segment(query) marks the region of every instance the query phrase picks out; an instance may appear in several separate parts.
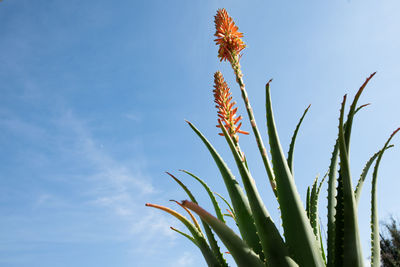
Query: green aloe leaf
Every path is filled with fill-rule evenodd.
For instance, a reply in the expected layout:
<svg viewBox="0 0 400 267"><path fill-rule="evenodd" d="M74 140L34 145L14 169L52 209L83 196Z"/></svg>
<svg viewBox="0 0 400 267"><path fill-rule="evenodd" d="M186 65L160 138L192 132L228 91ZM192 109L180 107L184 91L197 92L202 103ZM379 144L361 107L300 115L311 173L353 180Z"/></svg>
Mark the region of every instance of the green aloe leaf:
<svg viewBox="0 0 400 267"><path fill-rule="evenodd" d="M327 266L331 267L335 266L334 263L336 257L335 250L336 220L335 216L336 216L335 208L336 206L336 181L337 173L338 155L339 149L338 140L336 140L332 154L331 159L329 170L328 179L328 205L327 218L328 216L327 225Z"/></svg>
<svg viewBox="0 0 400 267"><path fill-rule="evenodd" d="M189 216L193 222L195 226L201 234L203 234L199 224L197 220L191 212L190 210L185 207L181 205L181 203L175 200L170 200L171 202L175 202L175 203L183 208L189 215Z"/></svg>
<svg viewBox="0 0 400 267"><path fill-rule="evenodd" d="M197 203L197 201L194 196L184 183L182 182L176 177L170 173L168 172L165 173L167 174L178 183L179 186L186 192L189 197L193 202Z"/></svg>
<svg viewBox="0 0 400 267"><path fill-rule="evenodd" d="M183 201L182 204L183 205L199 215L203 219L208 223L219 237L229 251L232 256L239 267L266 267L262 261L256 253L231 229L228 226L193 202L187 201Z"/></svg>
<svg viewBox="0 0 400 267"><path fill-rule="evenodd" d="M319 231L319 238L321 251L322 255L325 265L325 267L327 263L327 259L326 257L323 243L321 230L321 226L320 224Z"/></svg>
<svg viewBox="0 0 400 267"><path fill-rule="evenodd" d="M316 266L324 266L324 262L316 239L308 219L299 195L286 159L283 152L279 139L274 120L270 96L270 86L267 82L266 89L266 106L268 133L274 173L277 186L277 192L281 213L286 243L292 256L299 265L309 267Z"/></svg>
<svg viewBox="0 0 400 267"><path fill-rule="evenodd" d="M361 193L363 184L365 180L369 170L371 166L374 161L382 151L381 150L377 152L367 161L367 162L364 167L361 174L356 187L355 192L354 192L357 205L358 205L359 200ZM394 146L392 145L388 146L384 149L388 149Z"/></svg>
<svg viewBox="0 0 400 267"><path fill-rule="evenodd" d="M355 110L354 115L363 108L368 106L372 103L366 103L368 104L364 104L360 106Z"/></svg>
<svg viewBox="0 0 400 267"><path fill-rule="evenodd" d="M225 203L228 207L229 209L229 211L232 215L234 219L235 217L235 213L230 203L220 194L216 192L214 192L214 194L221 198Z"/></svg>
<svg viewBox="0 0 400 267"><path fill-rule="evenodd" d="M390 147L389 143L394 136L400 129L398 127L391 135L388 139L383 147L380 151L377 159L375 165L373 174L371 194L371 267L379 267L381 263L380 256L380 247L379 230L379 226L377 208L377 196L376 198L377 190L377 180L379 165L383 155L386 149Z"/></svg>
<svg viewBox="0 0 400 267"><path fill-rule="evenodd" d="M344 96L340 113L339 134L339 144L340 166L340 174L342 178L343 186L343 213L344 225L343 248L344 252L343 257L343 266L359 267L363 266L363 260L358 226L357 209L352 184L348 154L348 149L346 143L345 134L343 126L344 109L346 100L346 96ZM349 118L346 125L349 125Z"/></svg>
<svg viewBox="0 0 400 267"><path fill-rule="evenodd" d="M316 182L313 186L312 192L310 196L310 211L312 220L315 221L315 225L316 229L313 228L315 234L318 241L320 240L319 230L320 230L318 214L318 204L320 191L325 180L328 175L328 173L326 173L322 179L317 188L317 184ZM318 177L317 176L316 181L317 182L318 181Z"/></svg>
<svg viewBox="0 0 400 267"><path fill-rule="evenodd" d="M295 144L296 138L299 130L304 118L308 111L311 105L309 105L305 110L298 123L293 134L289 148L287 161L290 169L292 173L292 176L294 176L293 165L293 156Z"/></svg>
<svg viewBox="0 0 400 267"><path fill-rule="evenodd" d="M319 244L321 253L325 263L326 263L326 258L322 240L321 235L321 231L319 219L318 214L318 206L319 194L322 186L328 174L329 173L326 173L320 182L319 185L317 184L318 180L318 176L315 180L314 184L313 184L310 196L310 222L317 240Z"/></svg>
<svg viewBox="0 0 400 267"><path fill-rule="evenodd" d="M369 104L363 105L358 109L356 109L357 103L363 91L368 83L376 73L376 71L369 76L359 89L356 94L350 107L349 112L347 118L346 124L344 128L344 132L345 144L348 151L347 152L349 155L350 145L350 139L353 119L356 112L357 111Z"/></svg>
<svg viewBox="0 0 400 267"><path fill-rule="evenodd" d="M232 152L242 178L243 183L247 194L257 230L268 266L272 267L274 266L278 267L289 266L298 266L289 256L287 249L281 236L263 202L259 194L254 180L236 148L232 139L229 135L225 127L219 122L220 126Z"/></svg>
<svg viewBox="0 0 400 267"><path fill-rule="evenodd" d="M216 164L219 169L230 197L234 209L239 230L242 236L245 241L255 252L257 254L263 257L262 250L259 237L258 237L248 200L238 182L222 158L215 149L199 130L191 123L187 122L193 130L200 138L206 146L213 158Z"/></svg>
<svg viewBox="0 0 400 267"><path fill-rule="evenodd" d="M180 234L188 239L192 242L197 246L197 244L194 238L191 236L173 227L170 227L170 229Z"/></svg>
<svg viewBox="0 0 400 267"><path fill-rule="evenodd" d="M312 227L315 237L316 235L317 241L319 241L318 230L319 230L318 219L318 213L317 215L318 209L318 175L315 179L313 184L312 187L310 195L310 217L309 215L311 226Z"/></svg>
<svg viewBox="0 0 400 267"><path fill-rule="evenodd" d="M201 179L195 175L188 171L184 170L179 170L189 175L198 181L204 188L208 194L212 203L218 219L219 219L223 222L226 223L224 219L220 208L218 203L208 185Z"/></svg>
<svg viewBox="0 0 400 267"><path fill-rule="evenodd" d="M342 234L343 228L343 217L342 186L341 178L339 176L338 185L339 191L336 190L337 172L338 159L339 149L339 140L337 139L335 143L331 158L329 169L328 182L328 207L327 218L328 216L327 225L327 266L331 267L335 266L335 259L340 259L336 266L338 266L339 266L342 259L343 253L342 238L336 239L336 234L339 237L344 235ZM354 115L363 108L371 104L368 103L360 106L355 110ZM336 229L337 223L339 226L338 232ZM340 218L336 221L336 217ZM337 201L338 198L342 201ZM339 212L335 213L337 209ZM334 247L337 245L337 248Z"/></svg>
<svg viewBox="0 0 400 267"><path fill-rule="evenodd" d="M337 181L337 190L335 212L335 224L334 228L335 232L334 243L334 266L343 266L344 250L344 203L343 182L343 178L340 172Z"/></svg>
<svg viewBox="0 0 400 267"><path fill-rule="evenodd" d="M186 226L193 236L195 243L199 248L209 267L210 266L215 267L220 266L220 264L208 245L204 237L192 223L185 217L179 213L169 208L159 205L147 203L146 202L145 206L156 208L164 211L170 214L175 217L179 220Z"/></svg>
<svg viewBox="0 0 400 267"><path fill-rule="evenodd" d="M235 219L232 213L231 214L229 210L226 210L230 213L226 213L222 215L228 217L229 217L235 220Z"/></svg>
<svg viewBox="0 0 400 267"><path fill-rule="evenodd" d="M217 258L221 265L222 266L227 266L227 264L225 258L224 258L220 248L211 229L207 223L201 219L203 227L205 232L211 248L214 254ZM173 175L171 173L167 172L167 174L177 182L183 189L187 194L192 201L196 203L198 203L194 196L188 188L177 178Z"/></svg>

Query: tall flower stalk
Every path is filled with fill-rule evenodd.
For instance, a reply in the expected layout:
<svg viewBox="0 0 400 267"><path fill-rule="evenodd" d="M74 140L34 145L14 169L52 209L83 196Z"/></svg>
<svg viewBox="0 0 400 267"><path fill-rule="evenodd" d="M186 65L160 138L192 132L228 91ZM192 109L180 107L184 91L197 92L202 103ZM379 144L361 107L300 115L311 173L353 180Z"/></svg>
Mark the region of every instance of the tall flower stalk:
<svg viewBox="0 0 400 267"><path fill-rule="evenodd" d="M257 144L259 150L272 188L276 196L276 184L270 161L256 122L248 96L243 79L243 75L240 64L241 52L246 46L242 40L243 34L238 32L238 28L231 17L230 17L225 9L219 9L214 19L216 31L215 36L218 38L214 40L219 47L218 56L221 61L229 61L236 77L236 80L240 88L250 122Z"/></svg>

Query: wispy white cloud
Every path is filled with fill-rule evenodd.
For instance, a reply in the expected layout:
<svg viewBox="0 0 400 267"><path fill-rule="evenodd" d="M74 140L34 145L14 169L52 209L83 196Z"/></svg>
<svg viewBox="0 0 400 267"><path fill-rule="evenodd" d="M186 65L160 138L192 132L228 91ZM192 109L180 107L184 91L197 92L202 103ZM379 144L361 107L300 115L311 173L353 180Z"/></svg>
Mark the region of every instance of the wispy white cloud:
<svg viewBox="0 0 400 267"><path fill-rule="evenodd" d="M157 192L151 183L151 178L145 172L141 166L126 165L116 160L106 152L92 136L85 124L70 112L67 112L65 116L60 119L59 123L76 135L76 140L74 148L78 148L83 160L89 161L94 168L94 172L89 178L92 182L86 193L90 196L89 204L108 209L116 216L121 218L122 220L130 222L130 226L126 236L134 236L143 242L156 244L160 245L160 242L172 242L175 236L171 232L169 228L172 221L170 217L145 207L143 199L147 198L154 197ZM148 245L145 249L149 250Z"/></svg>
<svg viewBox="0 0 400 267"><path fill-rule="evenodd" d="M83 160L89 161L94 167L94 173L93 177L101 181L107 181L114 191L117 190L119 194L128 192L132 189L134 189L136 194L151 194L156 191L150 182L151 179L143 172L142 168L139 164L128 166L116 160L105 151L102 147L92 136L85 124L70 112L67 112L64 117L60 119L58 123L71 132L75 136L74 147L81 156ZM136 155L134 156L138 157L141 155Z"/></svg>
<svg viewBox="0 0 400 267"><path fill-rule="evenodd" d="M79 167L73 168L71 177L59 170L52 171L51 175L57 176L62 186L63 182L75 184L72 188L75 192L59 192L43 187L33 194L35 198L29 204L34 214L41 214L40 217L28 218L23 214L16 214L16 216L7 218L11 224L13 220L20 222L30 234L18 237L25 241L68 242L98 242L110 240L128 242L132 241L133 246L131 252L152 254L167 244L173 244L176 236L168 227L174 223L174 219L160 212L144 206L146 199L157 199L157 192L152 183L152 179L146 172L143 159L134 163L126 163L116 159L102 147L101 143L94 136L84 120L79 118L70 111L64 111L62 116L51 122L52 126L51 134L47 127L34 122L28 122L15 114L2 112L4 116L0 117L0 127L7 130L15 135L42 143L41 147L46 146L52 152L44 162L50 165L59 159L53 156L62 157L62 161L69 165L78 163L89 167L85 170L85 174L79 174ZM41 233L42 225L35 230L31 224L27 223L28 219L38 223L42 220L55 222L47 229L45 234ZM90 224L102 224L111 223L109 229L116 229L111 233L95 233L96 229L90 229ZM66 226L62 220L73 220L75 225ZM40 151L24 151L32 156L36 153L44 154ZM86 221L80 225L75 221ZM33 156L26 160L36 160ZM91 216L85 215L89 211Z"/></svg>

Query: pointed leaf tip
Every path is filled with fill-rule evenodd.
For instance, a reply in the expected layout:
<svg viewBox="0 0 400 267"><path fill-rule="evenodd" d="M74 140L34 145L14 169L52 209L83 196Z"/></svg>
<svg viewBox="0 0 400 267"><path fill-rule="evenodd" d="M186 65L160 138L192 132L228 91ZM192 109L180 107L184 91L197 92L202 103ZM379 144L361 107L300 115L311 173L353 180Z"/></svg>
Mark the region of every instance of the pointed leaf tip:
<svg viewBox="0 0 400 267"><path fill-rule="evenodd" d="M170 172L166 171L165 173L172 177L173 178L175 178L174 175L173 176Z"/></svg>
<svg viewBox="0 0 400 267"><path fill-rule="evenodd" d="M400 127L394 131L391 135L390 138L392 138L400 129Z"/></svg>
<svg viewBox="0 0 400 267"><path fill-rule="evenodd" d="M358 108L363 108L367 106L371 105L371 103L367 103L362 105Z"/></svg>
<svg viewBox="0 0 400 267"><path fill-rule="evenodd" d="M194 224L200 233L202 233L202 231L198 222L191 212L190 210L189 210L179 202L175 200L171 200L169 201L174 202L184 209L189 215L191 218Z"/></svg>
<svg viewBox="0 0 400 267"><path fill-rule="evenodd" d="M295 145L296 140L298 132L303 121L308 111L311 106L311 104L309 104L307 108L304 111L296 127L292 136L291 142L289 146L289 148L287 160L292 176L294 176L293 167L293 157Z"/></svg>

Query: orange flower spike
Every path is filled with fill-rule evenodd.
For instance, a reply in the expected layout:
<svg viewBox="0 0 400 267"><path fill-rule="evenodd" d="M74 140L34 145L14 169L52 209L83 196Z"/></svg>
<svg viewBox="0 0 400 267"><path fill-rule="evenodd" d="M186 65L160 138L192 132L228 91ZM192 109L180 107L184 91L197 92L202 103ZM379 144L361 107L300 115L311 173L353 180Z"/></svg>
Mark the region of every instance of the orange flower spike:
<svg viewBox="0 0 400 267"><path fill-rule="evenodd" d="M232 97L229 88L222 75L218 70L214 75L214 91L213 89L214 97L214 102L218 105L216 105L218 117L222 122L227 131L234 140L238 141L237 133L246 134L250 133L240 130L242 123L238 121L242 119L241 115L236 117L237 110L238 108L233 106L237 103L234 101L232 101ZM220 132L219 135L224 136ZM220 127L218 124L217 126L219 129Z"/></svg>
<svg viewBox="0 0 400 267"><path fill-rule="evenodd" d="M214 40L218 46L219 44L218 57L222 60L227 60L231 62L237 56L239 60L241 56L240 53L246 46L242 40L243 34L238 32L238 28L235 24L232 18L230 17L225 9L218 9L214 20L216 29L215 36L218 38Z"/></svg>

